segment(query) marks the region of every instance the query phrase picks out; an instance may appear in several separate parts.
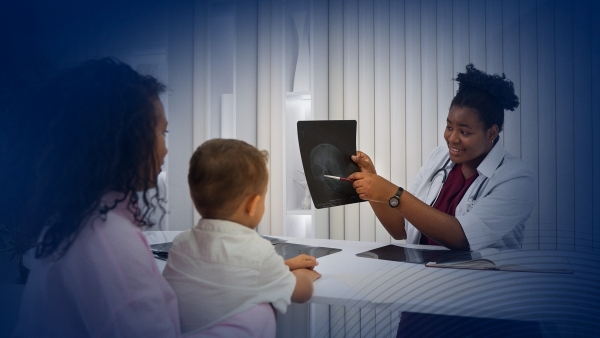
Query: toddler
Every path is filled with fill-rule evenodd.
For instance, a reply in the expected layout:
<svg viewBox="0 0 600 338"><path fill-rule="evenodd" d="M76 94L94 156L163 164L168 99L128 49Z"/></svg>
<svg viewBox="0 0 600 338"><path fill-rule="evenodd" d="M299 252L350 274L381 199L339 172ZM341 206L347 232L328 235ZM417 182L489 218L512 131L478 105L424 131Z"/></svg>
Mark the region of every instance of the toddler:
<svg viewBox="0 0 600 338"><path fill-rule="evenodd" d="M191 158L188 179L192 201L202 218L195 227L180 234L174 239L165 270L163 274L177 294L182 328L182 333L196 335L275 337L275 319L273 308L284 314L290 301L302 303L312 297L313 283L321 275L312 269L318 264L313 256L301 255L286 261L276 253L271 243L259 236L255 229L263 216L265 199L268 183L267 154L242 141L229 139L213 139L199 146Z"/></svg>

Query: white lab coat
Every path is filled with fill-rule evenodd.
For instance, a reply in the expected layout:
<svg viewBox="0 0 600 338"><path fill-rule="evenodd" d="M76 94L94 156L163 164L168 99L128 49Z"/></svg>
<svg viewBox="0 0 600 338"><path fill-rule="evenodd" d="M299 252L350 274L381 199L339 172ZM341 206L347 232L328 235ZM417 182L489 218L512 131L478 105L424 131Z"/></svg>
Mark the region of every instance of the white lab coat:
<svg viewBox="0 0 600 338"><path fill-rule="evenodd" d="M455 215L462 227L472 251L488 247L493 247L499 249L519 249L521 245L525 223L530 216L537 196L537 192L534 174L523 161L507 152L498 141L477 169L479 175L468 189L463 198L456 207ZM436 171L440 169L449 158L447 144L438 147L433 151L425 164L419 171L415 181L408 192L430 205L441 191L443 175L441 172L430 182ZM405 228L407 236L406 242L410 244L418 244L422 234L409 222L405 220ZM446 167L446 175L453 168L454 163L450 161ZM473 203L474 195L487 176L487 178Z"/></svg>

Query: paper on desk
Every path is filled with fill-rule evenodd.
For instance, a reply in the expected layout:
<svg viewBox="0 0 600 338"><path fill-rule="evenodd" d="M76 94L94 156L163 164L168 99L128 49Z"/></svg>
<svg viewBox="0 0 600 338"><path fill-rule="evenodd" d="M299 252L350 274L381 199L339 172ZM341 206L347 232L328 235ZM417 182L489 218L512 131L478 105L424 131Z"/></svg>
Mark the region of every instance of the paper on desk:
<svg viewBox="0 0 600 338"><path fill-rule="evenodd" d="M567 258L560 256L559 252L549 255L547 251L542 253L542 252L531 250L508 250L505 251L487 254L480 259L469 260L460 262L439 263L435 262L430 262L425 265L429 267L480 270L491 270L521 272L563 273L573 273Z"/></svg>

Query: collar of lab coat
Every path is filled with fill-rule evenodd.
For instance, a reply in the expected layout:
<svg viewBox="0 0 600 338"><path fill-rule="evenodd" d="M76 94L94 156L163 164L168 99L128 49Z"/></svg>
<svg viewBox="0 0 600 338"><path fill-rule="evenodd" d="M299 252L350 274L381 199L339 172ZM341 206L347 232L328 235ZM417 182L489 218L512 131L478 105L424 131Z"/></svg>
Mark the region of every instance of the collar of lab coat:
<svg viewBox="0 0 600 338"><path fill-rule="evenodd" d="M500 139L499 138L494 146L487 155L477 168L478 173L486 177L491 178L498 167L500 163L503 159L505 155L505 150Z"/></svg>

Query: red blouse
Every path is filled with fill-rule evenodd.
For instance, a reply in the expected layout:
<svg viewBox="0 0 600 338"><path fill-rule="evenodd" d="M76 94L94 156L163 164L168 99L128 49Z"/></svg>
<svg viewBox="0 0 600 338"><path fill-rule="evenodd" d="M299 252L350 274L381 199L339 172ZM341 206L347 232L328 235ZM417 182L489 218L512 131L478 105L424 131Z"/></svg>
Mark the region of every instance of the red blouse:
<svg viewBox="0 0 600 338"><path fill-rule="evenodd" d="M455 211L458 204L462 199L466 192L477 177L479 173L476 173L468 179L465 179L462 173L461 164L456 164L450 172L447 179L442 188L438 198L433 206L434 208L454 217L455 215ZM421 238L419 244L440 245L423 234L421 234Z"/></svg>

